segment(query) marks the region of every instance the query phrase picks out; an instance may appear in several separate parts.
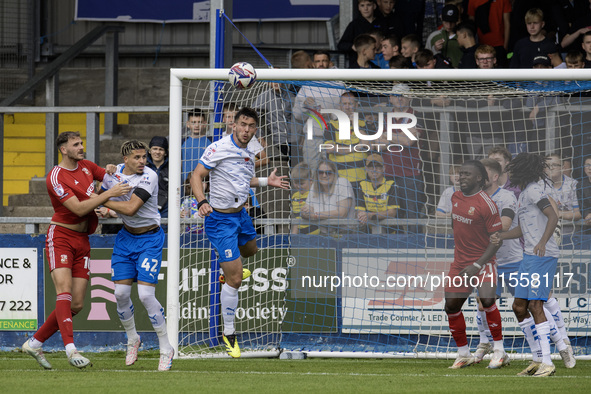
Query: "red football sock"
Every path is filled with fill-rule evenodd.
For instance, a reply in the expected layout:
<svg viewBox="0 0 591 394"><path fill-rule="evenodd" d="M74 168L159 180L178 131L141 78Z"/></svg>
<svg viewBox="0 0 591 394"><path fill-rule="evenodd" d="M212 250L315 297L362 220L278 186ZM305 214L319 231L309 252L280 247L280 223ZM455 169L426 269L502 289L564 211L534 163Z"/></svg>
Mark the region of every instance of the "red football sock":
<svg viewBox="0 0 591 394"><path fill-rule="evenodd" d="M70 293L61 293L57 295L55 314L64 345L68 344L73 343L73 330L72 317L71 306L72 298Z"/></svg>
<svg viewBox="0 0 591 394"><path fill-rule="evenodd" d="M502 332L502 328L501 317L500 312L495 303L491 307L483 309L485 310L488 324L493 340L498 341L503 339Z"/></svg>
<svg viewBox="0 0 591 394"><path fill-rule="evenodd" d="M57 322L56 315L54 310L48 317L44 323L33 336L37 340L43 343L59 330L59 326ZM71 311L73 318L78 312Z"/></svg>
<svg viewBox="0 0 591 394"><path fill-rule="evenodd" d="M453 337L456 343L456 346L459 347L467 345L466 326L465 320L462 311L452 314L448 314L448 318L450 330Z"/></svg>

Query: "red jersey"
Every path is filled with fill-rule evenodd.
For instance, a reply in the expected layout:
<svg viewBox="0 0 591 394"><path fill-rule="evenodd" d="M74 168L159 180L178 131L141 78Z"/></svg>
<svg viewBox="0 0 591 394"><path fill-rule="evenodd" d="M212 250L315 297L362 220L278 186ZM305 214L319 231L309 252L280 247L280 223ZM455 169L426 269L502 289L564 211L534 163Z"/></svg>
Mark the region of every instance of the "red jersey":
<svg viewBox="0 0 591 394"><path fill-rule="evenodd" d="M83 217L80 217L65 207L63 203L75 195L79 201L87 200L94 191L94 180L102 181L106 173L105 169L88 160L82 160L77 163L77 169L71 170L59 166L55 166L49 173L46 178L46 186L55 212L52 218L53 221L68 224L76 224L89 219L89 233L93 233L96 227L98 220L94 211Z"/></svg>
<svg viewBox="0 0 591 394"><path fill-rule="evenodd" d="M420 157L418 143L420 141L413 141L413 144L409 146L404 146L402 152L390 152L386 150L381 154L384 161L384 171L386 176L395 177L411 177L420 176L422 164ZM410 122L409 118L393 119L396 124L405 124ZM415 127L418 133L418 139L420 140L423 136L423 131L417 127ZM393 132L393 134L402 133L401 129ZM414 115L414 110L410 109L407 112Z"/></svg>
<svg viewBox="0 0 591 394"><path fill-rule="evenodd" d="M456 191L452 196L452 218L455 248L454 255L454 263L464 267L474 263L483 255L489 244L489 234L493 233L502 229L501 221L497 205L485 192L481 190L476 194L469 196L464 195L461 191Z"/></svg>

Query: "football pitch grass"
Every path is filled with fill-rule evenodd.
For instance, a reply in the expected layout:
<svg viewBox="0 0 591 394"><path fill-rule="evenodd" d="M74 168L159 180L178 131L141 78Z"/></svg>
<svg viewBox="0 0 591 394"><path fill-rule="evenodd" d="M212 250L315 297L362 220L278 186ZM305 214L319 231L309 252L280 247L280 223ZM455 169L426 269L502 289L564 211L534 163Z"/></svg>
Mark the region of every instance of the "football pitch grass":
<svg viewBox="0 0 591 394"><path fill-rule="evenodd" d="M318 359L296 360L264 359L186 359L174 360L171 372L157 372L158 356L156 351L139 352L139 359L133 366L125 367L123 352L93 353L85 354L95 365L79 370L69 365L63 352L46 354L48 360L53 366L53 370L43 370L30 356L15 352L0 353L0 385L2 393L143 393L175 393L216 392L289 393L308 392L329 393L426 392L449 392L458 393L479 391L483 393L510 392L545 393L550 392L591 393L591 361L579 361L574 369L566 369L560 360L554 360L557 367L556 375L545 378L519 377L515 375L528 365L528 361L513 361L511 365L497 370L486 369L487 361L459 370L448 369L454 360L390 359Z"/></svg>

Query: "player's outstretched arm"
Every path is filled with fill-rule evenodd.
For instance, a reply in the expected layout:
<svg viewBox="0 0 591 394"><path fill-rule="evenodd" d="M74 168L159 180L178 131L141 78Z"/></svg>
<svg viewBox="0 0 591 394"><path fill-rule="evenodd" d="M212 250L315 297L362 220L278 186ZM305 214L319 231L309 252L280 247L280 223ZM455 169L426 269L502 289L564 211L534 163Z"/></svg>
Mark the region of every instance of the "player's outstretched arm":
<svg viewBox="0 0 591 394"><path fill-rule="evenodd" d="M274 168L272 172L268 178L252 178L250 182L250 187L258 187L267 185L289 190L290 184L288 180L286 175L280 176L276 176L277 168Z"/></svg>
<svg viewBox="0 0 591 394"><path fill-rule="evenodd" d="M104 204L112 197L118 197L127 194L131 190L131 186L126 183L118 183L110 189L100 194L81 202L76 196L71 197L63 203L64 206L79 217L85 216L99 206Z"/></svg>

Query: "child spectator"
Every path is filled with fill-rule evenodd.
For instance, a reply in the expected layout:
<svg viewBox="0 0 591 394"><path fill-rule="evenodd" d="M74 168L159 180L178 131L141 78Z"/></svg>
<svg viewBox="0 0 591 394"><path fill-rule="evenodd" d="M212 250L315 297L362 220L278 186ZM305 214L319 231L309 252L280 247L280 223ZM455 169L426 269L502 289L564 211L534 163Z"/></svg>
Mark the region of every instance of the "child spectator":
<svg viewBox="0 0 591 394"><path fill-rule="evenodd" d="M450 167L449 174L451 186L445 189L441 196L435 213L437 217L451 217L451 212L452 208L451 197L454 192L459 190L459 175L460 165L452 165Z"/></svg>
<svg viewBox="0 0 591 394"><path fill-rule="evenodd" d="M197 198L193 195L190 183L190 177L185 180L184 187L184 196L185 196L182 200L180 210L180 217L188 219L195 219L199 218L199 211ZM186 233L202 234L204 230L203 224L188 224L185 228ZM208 197L208 193L206 193L206 198Z"/></svg>
<svg viewBox="0 0 591 394"><path fill-rule="evenodd" d="M382 40L381 51L384 59L388 62L396 56L400 55L400 42L399 38L395 35L389 35Z"/></svg>
<svg viewBox="0 0 591 394"><path fill-rule="evenodd" d="M384 57L382 53L382 43L384 40L384 36L382 30L378 29L372 29L368 34L376 40L375 52L376 52L374 58L370 61L382 69L389 69L388 61Z"/></svg>
<svg viewBox="0 0 591 394"><path fill-rule="evenodd" d="M543 28L545 23L542 10L538 8L534 8L527 11L525 17L525 21L529 35L529 37L523 38L516 42L510 64L512 68L531 68L533 65L533 59L537 56L555 52L555 45L553 41L544 36Z"/></svg>
<svg viewBox="0 0 591 394"><path fill-rule="evenodd" d="M182 164L182 168L181 179L186 179L194 169L205 150L211 143L210 139L204 134L206 133L207 121L206 115L198 107L188 112L188 118L186 125L189 131L189 135L183 143L181 148Z"/></svg>
<svg viewBox="0 0 591 394"><path fill-rule="evenodd" d="M352 64L351 68L370 69L379 69L380 67L371 61L375 58L376 52L376 41L371 35L367 34L362 34L355 38L354 43L354 49L357 55L356 63Z"/></svg>
<svg viewBox="0 0 591 394"><path fill-rule="evenodd" d="M381 27L383 32L386 36L394 34L400 37L404 35L404 16L401 12L394 12L395 0L377 0L377 7L374 13L377 22Z"/></svg>
<svg viewBox="0 0 591 394"><path fill-rule="evenodd" d="M356 55L353 48L355 38L362 34L365 34L376 28L381 29L381 26L374 15L374 13L376 6L375 0L358 0L358 9L361 15L350 22L337 45L338 50L346 53L349 58L351 68L356 68L358 67L353 67Z"/></svg>
<svg viewBox="0 0 591 394"><path fill-rule="evenodd" d="M441 15L442 23L442 27L440 30L433 32L430 36L427 47L436 54L440 53L445 59L449 60L454 68L457 68L462 56L462 51L458 42L456 31L456 26L459 20L459 10L455 5L449 4L444 7Z"/></svg>
<svg viewBox="0 0 591 394"><path fill-rule="evenodd" d="M492 69L496 67L497 61L496 52L495 48L489 45L480 45L475 52L475 58L478 68L483 69Z"/></svg>
<svg viewBox="0 0 591 394"><path fill-rule="evenodd" d="M356 206L358 222L362 225L367 225L368 221L375 221L395 218L398 207L396 193L396 186L393 179L389 179L384 176L384 163L381 155L375 153L368 156L365 161L365 169L367 178L359 182L355 185L357 206ZM388 228L388 234L394 230Z"/></svg>
<svg viewBox="0 0 591 394"><path fill-rule="evenodd" d="M413 68L413 66L410 59L402 55L399 55L392 57L389 62L389 65L391 69L408 69Z"/></svg>
<svg viewBox="0 0 591 394"><path fill-rule="evenodd" d="M582 52L578 50L570 50L566 55L565 59L566 67L570 69L578 69L583 68L585 67L584 56Z"/></svg>
<svg viewBox="0 0 591 394"><path fill-rule="evenodd" d="M417 36L413 34L402 37L401 43L401 54L407 58L409 58L415 68L415 57L421 46L421 42Z"/></svg>
<svg viewBox="0 0 591 394"><path fill-rule="evenodd" d="M312 172L309 166L305 162L300 162L292 169L290 177L291 179L293 193L291 199L292 210L294 219L301 219L300 212L308 197L312 182ZM315 235L320 233L318 226L306 224L302 225L292 226L291 233L294 234L306 234Z"/></svg>

